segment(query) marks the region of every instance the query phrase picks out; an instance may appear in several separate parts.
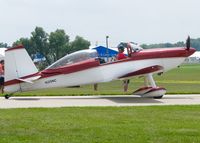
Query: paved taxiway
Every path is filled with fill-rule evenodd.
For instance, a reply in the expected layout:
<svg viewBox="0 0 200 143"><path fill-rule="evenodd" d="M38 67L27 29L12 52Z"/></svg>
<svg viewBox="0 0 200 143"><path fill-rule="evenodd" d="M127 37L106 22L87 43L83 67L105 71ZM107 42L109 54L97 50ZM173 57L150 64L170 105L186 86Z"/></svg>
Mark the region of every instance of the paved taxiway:
<svg viewBox="0 0 200 143"><path fill-rule="evenodd" d="M74 107L95 106L141 106L162 105L200 105L200 95L165 95L162 99L142 98L137 96L131 95L126 96L122 95L120 96L56 96L52 97L48 96L38 97L40 96L30 97L12 97L9 99L5 99L2 97L0 97L0 108L19 108L50 107L71 107L76 106Z"/></svg>

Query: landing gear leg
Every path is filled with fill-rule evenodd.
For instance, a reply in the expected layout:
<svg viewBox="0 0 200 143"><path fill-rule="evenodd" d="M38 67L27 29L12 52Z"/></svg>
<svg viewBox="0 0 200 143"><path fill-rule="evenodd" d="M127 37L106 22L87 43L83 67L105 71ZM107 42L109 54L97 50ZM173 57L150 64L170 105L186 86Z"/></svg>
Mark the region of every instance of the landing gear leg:
<svg viewBox="0 0 200 143"><path fill-rule="evenodd" d="M159 91L159 87L157 87L152 75L153 74L149 74L145 77L147 78L147 82L148 80L151 86L152 87L156 89L156 87ZM163 95L157 96L153 96L153 98L157 99L161 99L162 98L164 94ZM162 91L162 88L161 89ZM166 92L166 91L165 90L165 92ZM159 94L159 93L158 92L158 94Z"/></svg>
<svg viewBox="0 0 200 143"><path fill-rule="evenodd" d="M149 74L145 77L147 78L147 82L148 80L149 82L151 86L151 87L156 88L157 87L152 75L153 74Z"/></svg>

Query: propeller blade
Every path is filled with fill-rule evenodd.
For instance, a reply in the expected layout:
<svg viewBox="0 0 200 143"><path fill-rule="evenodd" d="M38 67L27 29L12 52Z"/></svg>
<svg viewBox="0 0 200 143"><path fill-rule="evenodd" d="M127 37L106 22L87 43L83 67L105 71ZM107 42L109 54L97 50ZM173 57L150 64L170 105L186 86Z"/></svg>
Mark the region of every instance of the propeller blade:
<svg viewBox="0 0 200 143"><path fill-rule="evenodd" d="M189 35L186 41L186 49L189 50L190 48L190 37Z"/></svg>

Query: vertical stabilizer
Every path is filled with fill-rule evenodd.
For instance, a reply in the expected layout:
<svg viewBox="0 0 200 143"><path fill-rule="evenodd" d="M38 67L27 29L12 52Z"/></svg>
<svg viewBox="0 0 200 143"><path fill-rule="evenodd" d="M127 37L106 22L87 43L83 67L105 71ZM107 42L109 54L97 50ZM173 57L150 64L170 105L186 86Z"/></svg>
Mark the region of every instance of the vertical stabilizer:
<svg viewBox="0 0 200 143"><path fill-rule="evenodd" d="M6 50L5 55L5 83L8 82L13 81L13 80L21 78L21 77L36 73L38 70L34 64L32 60L23 46L18 46L16 47L10 48Z"/></svg>

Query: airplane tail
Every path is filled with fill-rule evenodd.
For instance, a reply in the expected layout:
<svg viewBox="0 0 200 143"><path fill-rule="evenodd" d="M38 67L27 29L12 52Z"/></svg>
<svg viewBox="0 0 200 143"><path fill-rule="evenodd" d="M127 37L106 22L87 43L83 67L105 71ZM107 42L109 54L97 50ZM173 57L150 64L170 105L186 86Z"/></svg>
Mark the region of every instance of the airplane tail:
<svg viewBox="0 0 200 143"><path fill-rule="evenodd" d="M15 85L15 89L17 92L20 88L19 82L15 82L17 83L15 84L12 83L14 82L22 77L32 74L37 73L38 71L38 70L34 64L32 60L23 46L21 46L23 45L7 49L5 53L5 92L7 86L9 92L9 85Z"/></svg>

